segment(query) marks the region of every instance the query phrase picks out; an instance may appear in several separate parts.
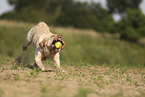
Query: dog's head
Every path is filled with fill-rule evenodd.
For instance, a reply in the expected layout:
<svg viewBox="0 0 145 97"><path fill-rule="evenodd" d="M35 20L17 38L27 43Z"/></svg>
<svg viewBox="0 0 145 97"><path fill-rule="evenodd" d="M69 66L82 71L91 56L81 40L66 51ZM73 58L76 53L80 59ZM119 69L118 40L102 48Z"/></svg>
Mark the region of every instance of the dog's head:
<svg viewBox="0 0 145 97"><path fill-rule="evenodd" d="M53 35L53 39L52 42L51 47L50 47L52 51L59 52L61 50L59 49L64 49L65 45L65 42L63 40L61 35L59 34L57 35ZM62 45L61 48L57 49L56 47L55 49L55 43L58 41L60 41Z"/></svg>
<svg viewBox="0 0 145 97"><path fill-rule="evenodd" d="M60 49L64 49L65 45L65 42L63 40L61 35L57 35L56 34L52 35L49 39L50 40L44 40L39 44L41 48L44 47L46 47L52 51L56 52L56 53L60 51ZM62 45L61 48L57 49L55 47L55 43L58 41L60 41Z"/></svg>

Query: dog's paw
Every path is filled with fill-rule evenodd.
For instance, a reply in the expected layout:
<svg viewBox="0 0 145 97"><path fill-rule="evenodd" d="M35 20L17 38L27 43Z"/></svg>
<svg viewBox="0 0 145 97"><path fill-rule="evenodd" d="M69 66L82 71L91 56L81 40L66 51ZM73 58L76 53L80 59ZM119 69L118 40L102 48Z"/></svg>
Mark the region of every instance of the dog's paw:
<svg viewBox="0 0 145 97"><path fill-rule="evenodd" d="M54 69L44 69L44 72L54 72Z"/></svg>

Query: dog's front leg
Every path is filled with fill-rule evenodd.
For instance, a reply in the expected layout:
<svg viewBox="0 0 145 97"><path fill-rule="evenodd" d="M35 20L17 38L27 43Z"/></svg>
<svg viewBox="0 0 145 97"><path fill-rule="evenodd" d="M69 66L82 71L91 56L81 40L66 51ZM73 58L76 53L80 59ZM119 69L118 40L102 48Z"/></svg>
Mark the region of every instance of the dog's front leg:
<svg viewBox="0 0 145 97"><path fill-rule="evenodd" d="M44 65L43 65L41 60L42 58L42 53L41 52L36 50L35 55L35 62L39 67L42 71L52 71L50 69L46 69Z"/></svg>
<svg viewBox="0 0 145 97"><path fill-rule="evenodd" d="M66 71L61 69L63 68L60 68L60 53L58 53L60 52L56 53L53 59L54 59L54 64L56 68L56 70L61 70L61 72L65 72Z"/></svg>
<svg viewBox="0 0 145 97"><path fill-rule="evenodd" d="M54 59L54 64L56 68L56 70L59 70L60 68L60 57L59 59L60 55L59 53L60 52L56 53L53 59Z"/></svg>

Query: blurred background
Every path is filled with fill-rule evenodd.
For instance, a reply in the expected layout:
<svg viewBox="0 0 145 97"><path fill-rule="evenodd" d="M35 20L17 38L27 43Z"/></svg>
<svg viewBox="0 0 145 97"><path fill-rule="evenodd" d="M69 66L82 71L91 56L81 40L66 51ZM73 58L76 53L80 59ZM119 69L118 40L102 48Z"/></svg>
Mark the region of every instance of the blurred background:
<svg viewBox="0 0 145 97"><path fill-rule="evenodd" d="M145 0L0 0L0 46L1 44L0 51L0 57L4 56L13 58L22 54L21 48L27 33L30 29L40 21L46 22L50 27L52 32L62 34L66 43L66 48L62 51L62 55L61 59L64 64L70 64L75 63L76 65L79 61L94 64L122 64L134 66L141 64L145 66ZM27 55L29 56L28 59L33 57L33 51L30 46Z"/></svg>

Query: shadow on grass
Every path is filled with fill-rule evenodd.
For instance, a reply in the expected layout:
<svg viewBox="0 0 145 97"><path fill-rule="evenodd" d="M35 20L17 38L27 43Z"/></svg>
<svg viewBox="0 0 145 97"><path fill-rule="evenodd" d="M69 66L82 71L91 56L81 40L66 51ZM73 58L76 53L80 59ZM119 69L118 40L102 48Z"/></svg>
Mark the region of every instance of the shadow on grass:
<svg viewBox="0 0 145 97"><path fill-rule="evenodd" d="M41 70L35 62L31 63L29 61L26 57L25 59L23 55L21 55L17 57L13 63L14 63L18 66L23 66L25 68L26 67L30 69L36 69L40 71L41 71ZM44 72L55 72L55 70L53 69L46 69L48 70Z"/></svg>
<svg viewBox="0 0 145 97"><path fill-rule="evenodd" d="M16 63L18 65L32 69L37 68L39 67L37 66L33 63L30 64L29 60L22 55L21 55L19 56L15 59L13 63Z"/></svg>

